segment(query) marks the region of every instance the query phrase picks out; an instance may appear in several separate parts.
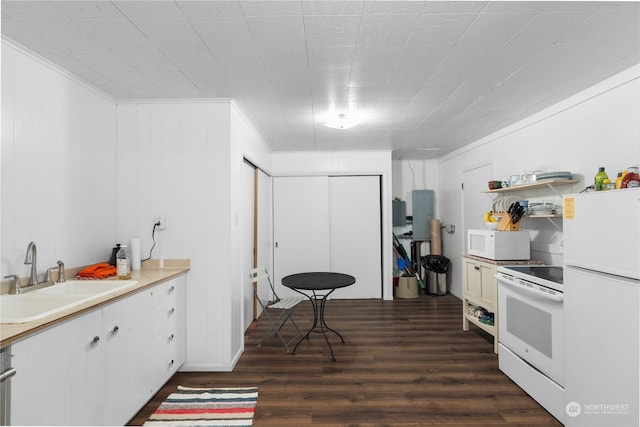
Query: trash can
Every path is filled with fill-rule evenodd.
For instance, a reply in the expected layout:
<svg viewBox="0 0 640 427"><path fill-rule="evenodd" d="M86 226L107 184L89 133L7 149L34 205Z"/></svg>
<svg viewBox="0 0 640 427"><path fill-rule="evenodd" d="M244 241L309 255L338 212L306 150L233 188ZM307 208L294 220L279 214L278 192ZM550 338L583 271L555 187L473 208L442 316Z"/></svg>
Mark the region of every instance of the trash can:
<svg viewBox="0 0 640 427"><path fill-rule="evenodd" d="M427 271L427 286L426 293L430 295L442 296L447 294L447 284L448 274L450 267L450 261L447 257L440 255L428 255L422 257L421 260L423 266Z"/></svg>

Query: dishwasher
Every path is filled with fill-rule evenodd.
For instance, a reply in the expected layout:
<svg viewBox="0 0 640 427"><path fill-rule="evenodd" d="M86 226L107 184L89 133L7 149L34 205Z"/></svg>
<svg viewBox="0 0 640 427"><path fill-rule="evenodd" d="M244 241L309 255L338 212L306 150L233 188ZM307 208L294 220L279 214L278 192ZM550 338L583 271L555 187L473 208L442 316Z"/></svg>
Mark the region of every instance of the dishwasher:
<svg viewBox="0 0 640 427"><path fill-rule="evenodd" d="M16 369L11 366L11 347L9 346L0 349L0 425L5 426L10 425L11 392L11 378L16 374Z"/></svg>

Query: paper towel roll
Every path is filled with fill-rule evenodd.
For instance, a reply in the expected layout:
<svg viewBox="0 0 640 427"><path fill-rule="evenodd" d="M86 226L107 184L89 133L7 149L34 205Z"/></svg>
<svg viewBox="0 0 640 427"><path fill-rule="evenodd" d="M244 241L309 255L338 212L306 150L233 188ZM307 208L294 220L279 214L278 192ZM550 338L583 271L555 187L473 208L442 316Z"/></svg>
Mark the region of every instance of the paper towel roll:
<svg viewBox="0 0 640 427"><path fill-rule="evenodd" d="M430 247L430 255L442 255L441 232L440 226L440 222L437 218L430 221L430 232L431 236Z"/></svg>
<svg viewBox="0 0 640 427"><path fill-rule="evenodd" d="M130 244L131 262L131 266L132 270L141 270L141 239L138 237L132 237Z"/></svg>

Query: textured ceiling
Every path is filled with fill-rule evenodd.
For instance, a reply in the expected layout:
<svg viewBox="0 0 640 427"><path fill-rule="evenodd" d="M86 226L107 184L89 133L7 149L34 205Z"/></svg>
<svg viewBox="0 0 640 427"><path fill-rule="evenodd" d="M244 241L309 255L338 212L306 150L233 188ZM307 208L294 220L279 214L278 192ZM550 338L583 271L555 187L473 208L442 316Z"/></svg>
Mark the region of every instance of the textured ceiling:
<svg viewBox="0 0 640 427"><path fill-rule="evenodd" d="M394 149L394 158L431 158L443 155L525 117L640 62L640 7L638 2L609 2L349 1L2 1L2 34L65 69L117 99L200 98L234 98L274 150L349 150ZM351 107L366 115L366 121L348 130L336 130L323 126L330 111L341 112Z"/></svg>

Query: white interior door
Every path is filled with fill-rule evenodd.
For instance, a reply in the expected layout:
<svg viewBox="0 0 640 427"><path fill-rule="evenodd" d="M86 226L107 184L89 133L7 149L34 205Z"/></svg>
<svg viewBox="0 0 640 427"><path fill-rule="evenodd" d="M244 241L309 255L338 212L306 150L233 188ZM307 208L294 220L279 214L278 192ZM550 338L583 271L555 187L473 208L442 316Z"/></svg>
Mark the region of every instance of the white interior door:
<svg viewBox="0 0 640 427"><path fill-rule="evenodd" d="M241 221L242 227L243 250L242 263L242 277L243 321L243 329L245 332L251 324L254 318L254 303L253 286L249 276L249 272L254 266L254 211L255 207L254 203L255 193L255 166L245 161L242 170L242 217Z"/></svg>
<svg viewBox="0 0 640 427"><path fill-rule="evenodd" d="M257 193L258 199L257 203L258 207L257 212L258 217L257 224L257 265L267 267L270 275L273 280L272 251L272 192L271 177L266 174L261 170L258 170L258 189ZM270 296L270 291L267 285L258 287L259 296L262 301L268 301ZM261 315L261 307L256 303L257 316Z"/></svg>
<svg viewBox="0 0 640 427"><path fill-rule="evenodd" d="M380 176L338 176L329 178L330 232L330 255L331 271L349 274L356 278L356 284L346 288L336 290L332 297L341 299L354 298L382 298L381 248Z"/></svg>
<svg viewBox="0 0 640 427"><path fill-rule="evenodd" d="M464 236L463 247L466 252L466 230L471 229L487 229L484 223L483 214L487 211L491 209L492 200L483 191L488 189L487 182L493 179L493 168L491 163L482 165L463 171L463 224Z"/></svg>
<svg viewBox="0 0 640 427"><path fill-rule="evenodd" d="M274 265L273 278L275 287L280 297L297 294L281 285L281 279L287 275L301 272L330 271L329 208L328 177L273 177L274 229Z"/></svg>

